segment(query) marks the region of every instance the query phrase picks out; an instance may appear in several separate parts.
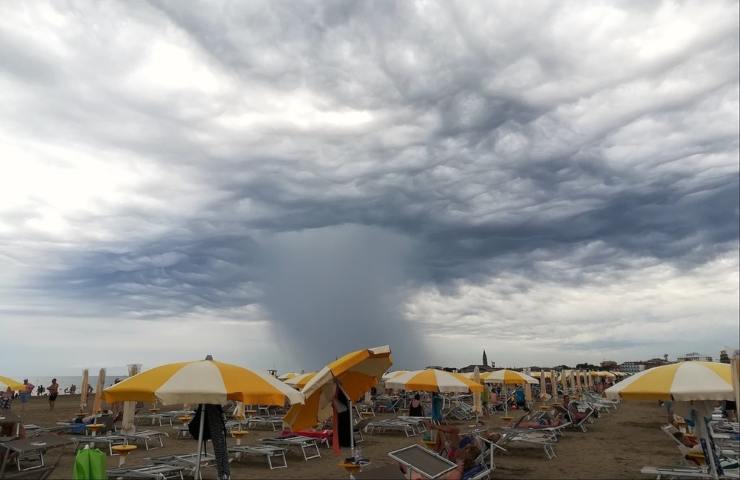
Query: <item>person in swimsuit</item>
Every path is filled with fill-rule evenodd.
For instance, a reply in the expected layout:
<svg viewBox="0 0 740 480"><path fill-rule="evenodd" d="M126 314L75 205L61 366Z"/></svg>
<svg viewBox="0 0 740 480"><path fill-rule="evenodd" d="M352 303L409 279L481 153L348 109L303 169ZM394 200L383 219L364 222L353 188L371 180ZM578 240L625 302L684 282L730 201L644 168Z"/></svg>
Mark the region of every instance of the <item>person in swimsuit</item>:
<svg viewBox="0 0 740 480"><path fill-rule="evenodd" d="M417 392L414 396L410 404L409 409L409 416L416 417L424 417L424 411L423 406L420 399L420 396Z"/></svg>
<svg viewBox="0 0 740 480"><path fill-rule="evenodd" d="M48 386L46 390L47 390L49 395L49 399L50 411L54 411L54 405L57 398L59 389L59 385L57 382L56 378L52 378L52 383Z"/></svg>

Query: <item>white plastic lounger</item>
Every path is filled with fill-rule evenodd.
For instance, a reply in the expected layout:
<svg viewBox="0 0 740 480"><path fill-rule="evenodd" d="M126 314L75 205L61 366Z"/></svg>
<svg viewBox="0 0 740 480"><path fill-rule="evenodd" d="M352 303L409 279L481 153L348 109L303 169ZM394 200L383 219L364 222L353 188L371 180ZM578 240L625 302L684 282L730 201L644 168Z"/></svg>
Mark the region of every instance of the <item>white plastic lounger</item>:
<svg viewBox="0 0 740 480"><path fill-rule="evenodd" d="M712 479L713 476L701 468L683 467L678 466L674 467L667 467L645 466L640 471L642 474L655 476L656 480L669 479Z"/></svg>
<svg viewBox="0 0 740 480"><path fill-rule="evenodd" d="M285 448L269 445L235 445L229 447L228 452L235 454L235 459L239 459L246 456L260 456L265 458L270 469L287 468L287 463L285 455ZM277 459L281 461L276 465L273 464L273 459Z"/></svg>
<svg viewBox="0 0 740 480"><path fill-rule="evenodd" d="M274 445L282 447L300 447L304 460L305 461L316 458L320 458L321 456L318 446L314 438L297 435L297 436L278 438L266 438L261 440L264 444ZM307 449L316 453L309 455L307 453Z"/></svg>

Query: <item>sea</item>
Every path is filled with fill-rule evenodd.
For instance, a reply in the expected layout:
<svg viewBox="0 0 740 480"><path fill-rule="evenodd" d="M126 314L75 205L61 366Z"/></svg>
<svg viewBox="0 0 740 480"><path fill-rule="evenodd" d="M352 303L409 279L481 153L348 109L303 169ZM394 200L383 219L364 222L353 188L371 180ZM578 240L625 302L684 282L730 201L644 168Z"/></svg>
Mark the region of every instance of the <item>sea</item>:
<svg viewBox="0 0 740 480"><path fill-rule="evenodd" d="M60 385L59 392L60 395L64 395L68 394L68 390L71 385L77 385L76 393L79 395L82 383L82 375L78 376L59 376L55 377L47 376L31 376L27 377L30 383L36 387L43 384L44 388L51 384L51 379L55 378ZM116 379L122 380L127 376L110 376L106 376L105 383L105 387L113 385ZM88 382L94 389L97 384L98 377L97 374L88 376ZM33 396L36 396L36 388L34 388ZM18 378L19 382L23 380L22 378Z"/></svg>

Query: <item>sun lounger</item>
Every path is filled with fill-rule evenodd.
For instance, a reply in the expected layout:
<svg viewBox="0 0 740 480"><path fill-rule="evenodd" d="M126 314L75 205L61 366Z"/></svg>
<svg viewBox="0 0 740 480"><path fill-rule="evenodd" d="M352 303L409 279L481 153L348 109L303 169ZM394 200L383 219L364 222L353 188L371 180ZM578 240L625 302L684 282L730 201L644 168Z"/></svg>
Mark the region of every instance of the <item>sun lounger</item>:
<svg viewBox="0 0 740 480"><path fill-rule="evenodd" d="M73 444L72 440L63 436L49 434L30 438L10 440L5 442L0 443L0 455L2 455L2 462L0 465L0 478L2 478L8 463L12 459L15 463L18 471L29 470L44 467L45 463L44 455L47 450ZM32 462L31 466L23 468L23 461Z"/></svg>
<svg viewBox="0 0 740 480"><path fill-rule="evenodd" d="M328 448L330 445L333 435L333 430L324 429L326 430L306 431L301 431L285 432L282 436L303 436L316 439L318 443L322 444ZM358 442L359 441L356 437L355 441Z"/></svg>
<svg viewBox="0 0 740 480"><path fill-rule="evenodd" d="M183 473L187 473L189 476L193 476L196 466L198 458L198 453L187 453L189 454L184 454L156 457L151 459L154 464L159 465L166 465L182 469ZM204 468L212 467L215 463L215 457L213 454L201 453L200 458L200 463L201 475Z"/></svg>
<svg viewBox="0 0 740 480"><path fill-rule="evenodd" d="M169 436L166 433L153 430L144 430L129 434L122 434L129 442L133 441L135 443L143 443L147 451L153 448L158 448L156 447L150 447L149 442L152 441L156 441L159 443L159 447L164 447L164 438Z"/></svg>
<svg viewBox="0 0 740 480"><path fill-rule="evenodd" d="M401 421L406 422L412 425L416 433L423 433L428 431L427 426L427 422L431 422L431 417L425 417L403 416L398 416L397 419Z"/></svg>
<svg viewBox="0 0 740 480"><path fill-rule="evenodd" d="M270 469L287 468L287 463L285 455L286 448L270 445L234 445L229 447L228 452L235 454L236 460L248 456L260 456L265 458ZM273 464L273 459L277 459L281 461L276 465Z"/></svg>
<svg viewBox="0 0 740 480"><path fill-rule="evenodd" d="M321 456L316 440L316 439L308 437L296 435L297 436L272 438L266 438L261 440L263 443L287 448L293 448L298 447L301 451L305 462L314 458L320 458ZM307 454L307 450L311 452L315 452L315 454Z"/></svg>
<svg viewBox="0 0 740 480"><path fill-rule="evenodd" d="M401 431L408 437L415 436L417 432L416 431L413 424L397 419L393 418L391 419L384 419L371 421L366 424L365 431L367 433L375 434L376 432L383 433L387 431Z"/></svg>
<svg viewBox="0 0 740 480"><path fill-rule="evenodd" d="M149 464L151 465L127 466L107 470L108 477L111 479L140 479L163 480L177 479L184 480L183 470L186 468L182 466L176 466L164 464Z"/></svg>
<svg viewBox="0 0 740 480"><path fill-rule="evenodd" d="M75 451L86 445L90 445L93 446L99 444L104 444L108 446L109 454L111 456L115 455L112 449L112 446L117 445L123 445L128 443L126 437L121 435L103 435L97 436L86 435L82 436L75 436L71 438L75 445Z"/></svg>
<svg viewBox="0 0 740 480"><path fill-rule="evenodd" d="M411 471L416 472L426 479L436 479L455 469L457 465L446 458L417 444L416 444L397 450L388 453L388 456L406 468L408 472L408 478L412 478Z"/></svg>
<svg viewBox="0 0 740 480"><path fill-rule="evenodd" d="M642 474L655 476L656 480L683 479L711 479L714 477L703 468L682 467L678 466L674 467L669 467L645 466L640 471Z"/></svg>
<svg viewBox="0 0 740 480"><path fill-rule="evenodd" d="M251 417L246 419L246 423L247 427L253 429L257 426L268 426L274 431L282 429L283 421L282 417L268 416L257 416L255 417Z"/></svg>

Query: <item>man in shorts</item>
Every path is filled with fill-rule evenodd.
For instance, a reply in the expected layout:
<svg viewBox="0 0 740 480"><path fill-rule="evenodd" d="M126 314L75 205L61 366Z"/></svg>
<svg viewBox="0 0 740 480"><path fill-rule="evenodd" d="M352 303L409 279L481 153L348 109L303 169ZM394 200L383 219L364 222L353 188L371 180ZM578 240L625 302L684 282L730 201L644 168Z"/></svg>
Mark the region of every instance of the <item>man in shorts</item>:
<svg viewBox="0 0 740 480"><path fill-rule="evenodd" d="M30 399L34 388L33 384L29 383L28 379L23 379L23 388L19 391L19 395L21 403L21 410L24 411L25 409L25 405Z"/></svg>

